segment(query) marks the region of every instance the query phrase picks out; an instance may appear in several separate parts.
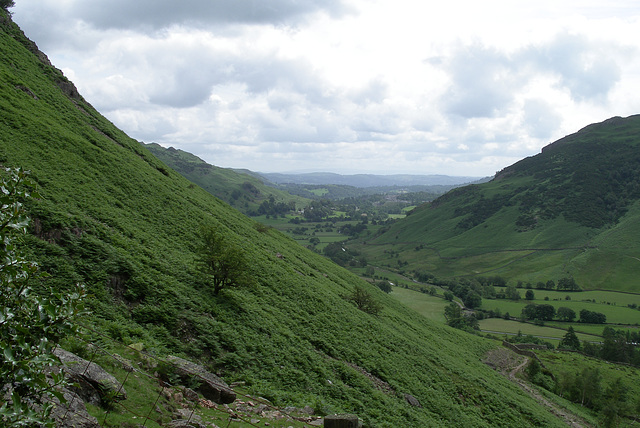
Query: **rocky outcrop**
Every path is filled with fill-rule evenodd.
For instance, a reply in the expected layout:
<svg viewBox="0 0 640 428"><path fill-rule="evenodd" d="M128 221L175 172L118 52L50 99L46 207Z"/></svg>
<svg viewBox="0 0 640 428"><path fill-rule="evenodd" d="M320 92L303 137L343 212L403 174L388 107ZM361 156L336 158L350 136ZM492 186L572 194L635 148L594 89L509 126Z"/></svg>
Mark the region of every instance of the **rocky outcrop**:
<svg viewBox="0 0 640 428"><path fill-rule="evenodd" d="M63 395L66 401L64 405L60 404L60 401L56 398L53 399L54 406L51 415L55 422L57 428L99 428L100 426L97 419L89 414L86 408L85 403L79 395L68 389L63 389Z"/></svg>
<svg viewBox="0 0 640 428"><path fill-rule="evenodd" d="M173 366L174 373L185 383L195 380L199 385L195 390L203 395L207 399L215 402L219 404L228 404L234 402L236 398L236 394L222 379L208 371L202 366L175 356L170 356L165 360Z"/></svg>
<svg viewBox="0 0 640 428"><path fill-rule="evenodd" d="M63 369L70 381L77 385L72 388L84 401L96 405L101 405L111 401L120 401L126 399L126 392L122 384L113 376L107 372L101 367L61 348L57 348L54 353L61 361Z"/></svg>

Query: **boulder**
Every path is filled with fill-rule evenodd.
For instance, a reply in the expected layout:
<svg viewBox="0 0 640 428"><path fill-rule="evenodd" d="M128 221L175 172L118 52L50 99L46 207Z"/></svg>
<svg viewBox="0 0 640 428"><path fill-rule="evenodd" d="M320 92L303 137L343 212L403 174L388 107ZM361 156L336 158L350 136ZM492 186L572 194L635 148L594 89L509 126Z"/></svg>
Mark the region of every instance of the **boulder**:
<svg viewBox="0 0 640 428"><path fill-rule="evenodd" d="M195 380L200 384L195 390L202 394L207 399L213 401L219 404L228 404L234 402L236 398L235 392L219 377L209 372L202 366L175 356L170 356L165 360L174 367L174 372L183 382L191 380Z"/></svg>
<svg viewBox="0 0 640 428"><path fill-rule="evenodd" d="M67 389L62 390L66 402L63 406L57 398L53 398L54 407L50 416L55 420L56 427L61 428L99 428L100 426L97 419L88 413L84 401L74 392Z"/></svg>
<svg viewBox="0 0 640 428"><path fill-rule="evenodd" d="M405 393L404 396L405 399L411 406L420 408L422 407L418 399L411 395Z"/></svg>
<svg viewBox="0 0 640 428"><path fill-rule="evenodd" d="M360 423L357 415L347 414L343 414L341 415L329 415L324 418L324 428L360 428Z"/></svg>
<svg viewBox="0 0 640 428"><path fill-rule="evenodd" d="M84 401L96 405L100 405L106 401L110 401L114 400L118 401L126 399L126 392L122 384L113 376L107 372L101 367L59 347L54 352L61 362L64 370L70 381L76 384L73 389Z"/></svg>

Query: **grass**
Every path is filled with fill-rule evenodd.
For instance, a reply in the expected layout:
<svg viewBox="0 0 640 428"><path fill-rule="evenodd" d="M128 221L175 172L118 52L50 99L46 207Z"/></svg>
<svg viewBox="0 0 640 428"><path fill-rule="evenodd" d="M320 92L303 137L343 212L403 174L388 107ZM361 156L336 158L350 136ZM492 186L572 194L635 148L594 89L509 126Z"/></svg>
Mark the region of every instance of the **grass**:
<svg viewBox="0 0 640 428"><path fill-rule="evenodd" d="M502 314L508 313L512 316L519 317L523 308L528 304L532 303L539 304L549 304L553 306L557 309L560 307L567 307L574 310L578 320L580 310L584 309L605 314L608 324L632 325L640 323L640 311L627 307L582 301L572 300L551 300L547 301L543 300L534 300L530 301L522 299L518 301L513 301L498 299L495 300L483 299L481 309L492 310L499 309Z"/></svg>
<svg viewBox="0 0 640 428"><path fill-rule="evenodd" d="M525 335L530 335L551 340L559 341L566 333L566 329L557 327L545 326L538 326L531 323L523 323L518 321L499 319L501 318L490 318L479 321L481 331L502 334L502 333L512 335L516 334L520 332ZM599 342L601 339L598 335L594 335L581 333L577 333L578 338L582 341L595 341Z"/></svg>
<svg viewBox="0 0 640 428"><path fill-rule="evenodd" d="M441 297L437 297L407 289L398 287L394 287L390 296L429 319L443 323L447 322L444 316L444 308L450 303Z"/></svg>

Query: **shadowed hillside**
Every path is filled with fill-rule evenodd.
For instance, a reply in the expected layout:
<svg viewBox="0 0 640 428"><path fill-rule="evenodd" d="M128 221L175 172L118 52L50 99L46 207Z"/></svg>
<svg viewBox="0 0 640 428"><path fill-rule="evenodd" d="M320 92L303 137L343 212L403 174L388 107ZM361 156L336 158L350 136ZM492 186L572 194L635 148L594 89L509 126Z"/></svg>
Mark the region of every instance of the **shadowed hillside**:
<svg viewBox="0 0 640 428"><path fill-rule="evenodd" d="M231 169L217 167L207 163L193 154L171 147L167 149L155 143L145 145L156 157L188 179L229 204L243 213L249 215L258 215L259 205L272 197L273 200L293 207L300 206L305 206L311 201L298 196L294 196L284 191L265 185L261 179L249 174L245 174Z"/></svg>
<svg viewBox="0 0 640 428"><path fill-rule="evenodd" d="M77 282L85 283L91 296L89 304L93 314L88 322L94 329L125 343L142 343L154 355L183 354L220 373L228 382L241 381L251 393L271 400L275 405L310 405L319 412L349 412L358 414L368 426L477 426L562 426L560 421L517 387L482 362L485 353L497 344L429 321L329 261L301 247L273 229L263 227L190 182L155 158L144 146L124 134L92 108L7 17L0 10L0 161L4 166L28 168L39 187L41 199L25 201L33 224L25 245L33 259L50 275L47 285L64 291ZM217 231L229 249L239 249L247 264L242 281L235 288L225 288L216 296L207 277L195 267L204 225ZM348 298L358 284L383 309L377 316L358 309ZM411 394L421 406L411 405L404 394Z"/></svg>
<svg viewBox="0 0 640 428"><path fill-rule="evenodd" d="M640 233L638 224L640 189L640 115L627 118L613 118L601 123L591 125L544 148L540 154L525 159L499 172L491 182L456 189L430 203L417 208L405 219L380 236L363 247L370 257L384 264L383 248L399 252L407 264L406 269L423 269L443 277L479 275L500 275L511 280L543 281L571 276L586 288L599 288L638 291L636 277L640 247L633 237ZM413 251L419 245L423 250Z"/></svg>

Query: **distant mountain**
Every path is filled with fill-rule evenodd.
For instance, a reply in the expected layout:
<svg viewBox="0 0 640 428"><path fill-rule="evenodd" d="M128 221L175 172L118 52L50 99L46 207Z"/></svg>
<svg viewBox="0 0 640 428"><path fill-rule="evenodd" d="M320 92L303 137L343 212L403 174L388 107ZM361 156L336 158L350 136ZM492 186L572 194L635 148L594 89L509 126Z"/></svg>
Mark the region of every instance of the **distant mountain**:
<svg viewBox="0 0 640 428"><path fill-rule="evenodd" d="M237 209L247 215L254 215L261 203L272 197L275 201L287 204L293 204L299 207L306 206L311 200L298 196L294 196L283 190L278 189L263 183L263 179L255 174L248 174L246 170L236 170L219 167L209 164L195 155L173 147L165 148L156 143L144 144L156 157L186 178Z"/></svg>
<svg viewBox="0 0 640 428"><path fill-rule="evenodd" d="M637 281L640 227L640 115L626 118L617 117L587 127L545 147L540 154L522 160L502 170L490 182L457 188L428 204L418 207L405 219L395 224L387 232L363 246L364 251L372 244L393 246L395 251L415 252L416 246L422 246L424 254L408 265L405 269L425 269L442 276L501 275L514 280L545 280L571 276L588 288L608 288L640 291Z"/></svg>
<svg viewBox="0 0 640 428"><path fill-rule="evenodd" d="M441 175L414 175L406 174L384 175L365 174L345 175L322 172L297 174L275 173L264 173L258 172L256 174L271 182L278 184L296 184L319 185L327 184L340 185L345 185L363 188L369 187L398 186L423 186L446 185L451 186L475 182L483 179L480 177L461 177Z"/></svg>

